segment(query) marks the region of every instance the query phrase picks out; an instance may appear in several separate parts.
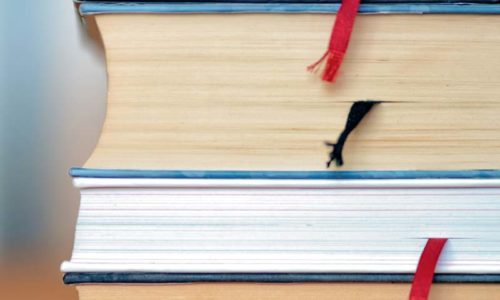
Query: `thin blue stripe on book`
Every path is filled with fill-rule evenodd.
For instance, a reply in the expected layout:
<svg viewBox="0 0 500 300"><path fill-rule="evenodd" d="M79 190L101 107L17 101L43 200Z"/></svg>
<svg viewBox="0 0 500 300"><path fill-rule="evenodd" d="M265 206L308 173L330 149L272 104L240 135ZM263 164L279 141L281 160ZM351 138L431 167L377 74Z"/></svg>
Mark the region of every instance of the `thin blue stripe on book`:
<svg viewBox="0 0 500 300"><path fill-rule="evenodd" d="M352 179L491 179L500 178L500 170L477 170L411 171L218 171L196 170L142 170L120 169L102 169L72 168L69 172L72 177L103 178L162 178L185 179L313 179L321 180L328 179L341 179L345 180Z"/></svg>
<svg viewBox="0 0 500 300"><path fill-rule="evenodd" d="M138 272L74 272L64 274L64 284L101 283L177 283L200 282L257 282L280 283L315 282L411 282L413 278L413 274L372 274L368 273L364 274L356 273L160 273ZM449 283L496 283L500 282L500 274L436 274L434 277L434 282Z"/></svg>
<svg viewBox="0 0 500 300"><path fill-rule="evenodd" d="M95 2L85 2L80 5L79 11L83 15L121 13L169 13L173 14L192 13L284 13L288 14L297 13L336 13L341 5L337 4L286 3L171 3L117 3ZM454 3L440 3L436 4L428 3L399 3L397 4L362 4L359 9L359 13L374 14L500 14L500 5L496 4Z"/></svg>

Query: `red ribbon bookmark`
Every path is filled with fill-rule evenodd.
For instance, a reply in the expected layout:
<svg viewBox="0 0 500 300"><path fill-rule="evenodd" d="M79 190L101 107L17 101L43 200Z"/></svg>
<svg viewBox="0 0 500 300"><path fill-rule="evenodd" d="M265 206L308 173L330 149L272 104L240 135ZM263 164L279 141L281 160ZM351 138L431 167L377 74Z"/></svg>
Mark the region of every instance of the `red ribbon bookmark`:
<svg viewBox="0 0 500 300"><path fill-rule="evenodd" d="M413 280L409 298L411 300L427 300L431 287L433 279L436 266L441 253L444 246L447 241L447 238L430 238L427 242L425 247L421 255L414 278Z"/></svg>
<svg viewBox="0 0 500 300"><path fill-rule="evenodd" d="M360 4L360 0L342 0L342 2L336 17L330 38L328 49L322 57L315 63L307 67L308 71L314 72L318 69L322 62L326 59L326 65L322 77L323 81L333 82L342 62L343 58L348 46L356 15Z"/></svg>

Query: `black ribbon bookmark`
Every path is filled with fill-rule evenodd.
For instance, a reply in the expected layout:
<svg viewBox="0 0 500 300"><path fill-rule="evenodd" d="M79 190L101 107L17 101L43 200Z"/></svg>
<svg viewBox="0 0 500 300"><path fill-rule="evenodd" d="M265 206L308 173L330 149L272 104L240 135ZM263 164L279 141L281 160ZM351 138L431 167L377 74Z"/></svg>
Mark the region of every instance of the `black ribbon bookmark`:
<svg viewBox="0 0 500 300"><path fill-rule="evenodd" d="M337 166L342 166L343 164L342 151L345 143L350 133L354 130L364 117L371 109L375 104L381 103L381 101L366 100L364 101L358 101L354 102L350 109L345 127L344 129L338 138L336 143L326 142L324 143L328 146L332 146L332 150L329 155L330 159L327 163L327 167L328 169L334 160Z"/></svg>

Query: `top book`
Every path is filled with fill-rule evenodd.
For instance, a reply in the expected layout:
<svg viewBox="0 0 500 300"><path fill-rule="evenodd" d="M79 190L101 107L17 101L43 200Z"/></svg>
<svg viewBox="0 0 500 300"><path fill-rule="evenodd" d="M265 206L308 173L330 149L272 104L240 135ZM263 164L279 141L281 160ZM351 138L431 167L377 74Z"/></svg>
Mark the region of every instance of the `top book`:
<svg viewBox="0 0 500 300"><path fill-rule="evenodd" d="M471 1L467 4L435 1L365 1L357 8L355 0L344 0L340 14L338 1L241 1L235 3L190 1L185 3L122 1L84 1L78 4L80 12L90 26L97 24L106 54L108 73L108 109L98 146L84 167L117 169L235 170L325 170L333 147L324 141L335 143L345 128L347 119L354 119L357 113L349 114L352 104L363 99L377 102L362 120L347 138L343 150L343 166L330 165L331 169L354 170L395 170L500 169L500 36L493 28L500 28L500 6L497 1ZM332 34L332 23L343 12L352 27L352 34ZM343 43L347 43L332 75L327 71ZM324 65L318 64L316 73L305 70L326 52ZM360 12L357 16L344 13L349 9Z"/></svg>

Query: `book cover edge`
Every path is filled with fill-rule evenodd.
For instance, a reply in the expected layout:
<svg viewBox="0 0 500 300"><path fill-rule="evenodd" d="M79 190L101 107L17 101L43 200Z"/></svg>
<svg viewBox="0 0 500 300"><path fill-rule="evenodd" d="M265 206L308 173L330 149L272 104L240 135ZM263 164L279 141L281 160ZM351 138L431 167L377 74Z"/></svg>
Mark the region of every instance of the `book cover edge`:
<svg viewBox="0 0 500 300"><path fill-rule="evenodd" d="M70 168L69 173L70 177L95 178L161 178L184 179L319 179L317 180L340 179L344 180L351 179L496 179L500 178L500 170L493 169L489 170L401 170L375 171L371 170L361 171L257 171L235 170L152 170L130 169L104 169L82 168Z"/></svg>
<svg viewBox="0 0 500 300"><path fill-rule="evenodd" d="M205 282L234 282L265 283L295 283L318 282L366 282L407 283L413 280L413 274L362 273L175 273L123 272L70 272L64 274L63 278L64 284L103 283L182 283ZM434 277L434 282L439 283L500 283L500 274L436 274Z"/></svg>
<svg viewBox="0 0 500 300"><path fill-rule="evenodd" d="M120 3L98 2L80 2L79 11L81 15L110 14L129 14L140 13L163 14L182 14L205 13L259 13L280 14L322 13L329 14L337 12L340 6L338 3L150 3ZM500 4L456 3L397 3L395 4L360 4L359 13L364 14L500 14Z"/></svg>

